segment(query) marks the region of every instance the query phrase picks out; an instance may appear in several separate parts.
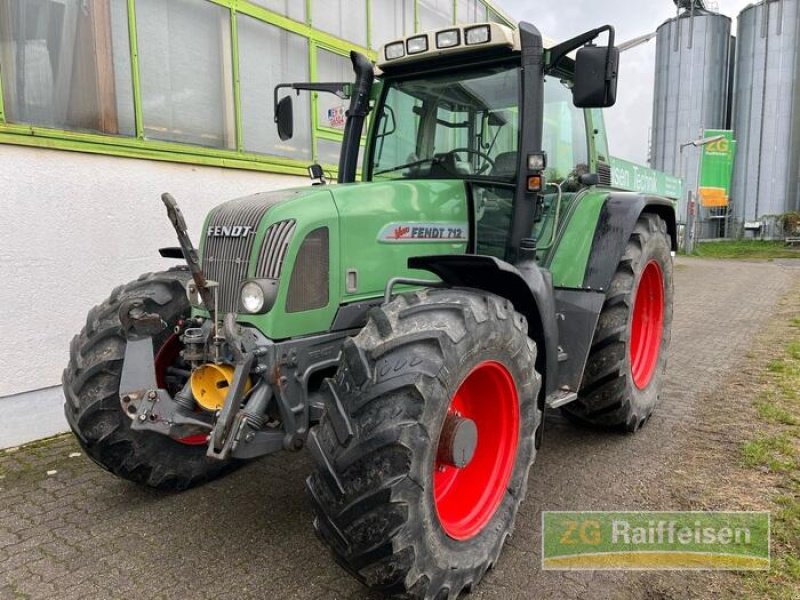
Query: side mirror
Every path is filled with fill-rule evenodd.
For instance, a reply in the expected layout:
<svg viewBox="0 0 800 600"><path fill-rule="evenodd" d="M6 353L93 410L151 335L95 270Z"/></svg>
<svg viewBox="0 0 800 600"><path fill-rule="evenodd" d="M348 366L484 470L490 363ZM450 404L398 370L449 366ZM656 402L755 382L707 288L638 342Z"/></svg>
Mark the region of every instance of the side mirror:
<svg viewBox="0 0 800 600"><path fill-rule="evenodd" d="M293 106L291 96L286 96L277 103L275 114L275 121L277 124L278 135L281 141L290 140L293 136Z"/></svg>
<svg viewBox="0 0 800 600"><path fill-rule="evenodd" d="M616 102L617 82L619 59L619 51L615 46L608 47L589 45L579 49L576 55L573 94L574 105L579 108L605 108L613 106Z"/></svg>

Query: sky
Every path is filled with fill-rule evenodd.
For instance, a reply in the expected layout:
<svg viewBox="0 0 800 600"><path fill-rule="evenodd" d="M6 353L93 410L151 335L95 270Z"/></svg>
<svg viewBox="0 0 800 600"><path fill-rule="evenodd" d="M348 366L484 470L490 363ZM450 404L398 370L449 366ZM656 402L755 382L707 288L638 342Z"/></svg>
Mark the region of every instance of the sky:
<svg viewBox="0 0 800 600"><path fill-rule="evenodd" d="M607 24L615 26L617 43L622 43L633 38L655 31L659 25L676 14L675 4L669 0L607 0L600 2L596 0L496 0L497 4L516 20L529 22L537 26L544 36L557 41L563 41L590 29ZM647 162L649 133L652 116L655 54L655 39L646 44L622 53L620 61L619 84L616 106L606 110L606 120L609 138L609 147L612 155L642 164ZM734 34L736 25L735 18L753 0L715 0L720 12L734 19Z"/></svg>

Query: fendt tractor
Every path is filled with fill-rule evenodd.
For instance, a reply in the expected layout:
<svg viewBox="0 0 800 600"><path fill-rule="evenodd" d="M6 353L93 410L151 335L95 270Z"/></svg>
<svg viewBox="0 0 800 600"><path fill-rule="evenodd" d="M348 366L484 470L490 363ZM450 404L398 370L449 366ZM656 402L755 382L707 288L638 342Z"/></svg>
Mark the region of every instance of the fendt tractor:
<svg viewBox="0 0 800 600"><path fill-rule="evenodd" d="M309 168L316 185L250 196L220 204L207 215L198 249L194 248L176 201L167 193L162 198L181 245L159 251L184 263L119 287L89 313L85 327L73 341L63 380L68 422L89 457L116 476L159 489L180 490L214 479L257 457L308 447L316 467L306 481L317 533L341 566L370 588L411 598L453 598L476 585L497 560L528 487L528 473L543 438L543 411L556 408L577 424L636 432L650 417L662 388L672 316L672 254L677 240L673 201L664 196L613 186L602 109L615 103L619 56L611 26L602 27L560 44L546 45L536 27L522 22L516 30L494 23L447 28L389 43L380 50L377 64L352 52L353 83L284 83L275 88L275 122L281 139L293 137L292 100L297 93L333 93L349 102L336 184L327 184L318 164Z"/></svg>

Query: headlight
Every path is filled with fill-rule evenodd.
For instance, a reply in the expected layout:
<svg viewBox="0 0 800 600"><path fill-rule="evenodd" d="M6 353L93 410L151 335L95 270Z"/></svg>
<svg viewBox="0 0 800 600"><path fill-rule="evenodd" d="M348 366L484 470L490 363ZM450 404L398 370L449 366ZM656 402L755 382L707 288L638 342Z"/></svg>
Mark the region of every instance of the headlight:
<svg viewBox="0 0 800 600"><path fill-rule="evenodd" d="M455 29L440 32L436 34L436 42L437 48L442 49L458 46L460 42L460 30Z"/></svg>
<svg viewBox="0 0 800 600"><path fill-rule="evenodd" d="M469 28L465 30L465 39L466 45L473 45L487 43L491 41L491 30L489 25L483 25L475 27Z"/></svg>
<svg viewBox="0 0 800 600"><path fill-rule="evenodd" d="M260 286L253 282L247 282L242 286L241 293L241 303L246 313L257 313L261 311L264 306L265 298L264 293Z"/></svg>
<svg viewBox="0 0 800 600"><path fill-rule="evenodd" d="M405 55L405 45L403 41L389 44L385 47L385 56L386 60L393 60L401 58Z"/></svg>
<svg viewBox="0 0 800 600"><path fill-rule="evenodd" d="M268 312L274 304L277 294L277 288L278 280L272 279L256 279L244 281L240 289L240 305L243 312L249 314L258 314Z"/></svg>
<svg viewBox="0 0 800 600"><path fill-rule="evenodd" d="M409 38L406 43L407 45L407 50L408 54L417 54L428 51L428 39L427 35L417 36L418 37Z"/></svg>

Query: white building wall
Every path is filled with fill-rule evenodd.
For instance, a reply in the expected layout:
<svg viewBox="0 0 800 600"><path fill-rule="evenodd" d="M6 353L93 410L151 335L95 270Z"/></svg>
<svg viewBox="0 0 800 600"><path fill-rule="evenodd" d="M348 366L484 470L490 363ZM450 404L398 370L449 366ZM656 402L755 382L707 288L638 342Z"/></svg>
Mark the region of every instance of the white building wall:
<svg viewBox="0 0 800 600"><path fill-rule="evenodd" d="M88 309L103 300L115 286L133 279L144 272L162 269L176 264L157 255L160 247L178 245L159 195L169 190L180 204L195 244L199 242L201 223L211 207L223 201L257 192L308 184L304 178L237 170L0 145L0 334L3 370L0 379L0 411L3 398L58 385L68 358L69 340L82 328Z"/></svg>

